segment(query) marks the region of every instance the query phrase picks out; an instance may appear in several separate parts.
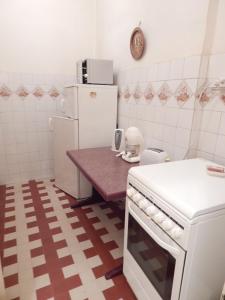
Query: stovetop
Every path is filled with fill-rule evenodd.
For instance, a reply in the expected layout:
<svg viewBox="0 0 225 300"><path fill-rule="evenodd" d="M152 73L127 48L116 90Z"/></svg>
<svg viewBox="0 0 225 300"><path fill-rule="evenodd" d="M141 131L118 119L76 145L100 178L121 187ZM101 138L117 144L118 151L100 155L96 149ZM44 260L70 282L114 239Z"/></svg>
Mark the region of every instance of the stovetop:
<svg viewBox="0 0 225 300"><path fill-rule="evenodd" d="M196 159L192 159L166 163L134 167L130 169L129 173L160 197L163 201L186 217L191 220L199 216L225 209L225 178L208 175L206 167L209 165L215 165L214 162L198 158Z"/></svg>

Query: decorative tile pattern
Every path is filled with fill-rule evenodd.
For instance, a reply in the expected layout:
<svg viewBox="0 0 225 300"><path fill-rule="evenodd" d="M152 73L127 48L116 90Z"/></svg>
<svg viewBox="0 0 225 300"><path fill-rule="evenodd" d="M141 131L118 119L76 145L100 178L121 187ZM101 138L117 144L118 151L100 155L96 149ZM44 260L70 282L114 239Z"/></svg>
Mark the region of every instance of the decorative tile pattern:
<svg viewBox="0 0 225 300"><path fill-rule="evenodd" d="M140 84L137 84L134 90L133 96L136 101L137 101L141 98L143 94L139 85Z"/></svg>
<svg viewBox="0 0 225 300"><path fill-rule="evenodd" d="M49 90L48 94L53 98L57 98L60 94L60 92L54 87L53 87Z"/></svg>
<svg viewBox="0 0 225 300"><path fill-rule="evenodd" d="M10 89L5 85L3 84L0 88L0 96L3 97L9 97L12 93Z"/></svg>
<svg viewBox="0 0 225 300"><path fill-rule="evenodd" d="M223 102L225 105L225 94L221 94L220 98Z"/></svg>
<svg viewBox="0 0 225 300"><path fill-rule="evenodd" d="M118 76L119 86L126 87L129 91L140 81L143 92L143 97L148 104L147 99L153 99L153 101L149 101L149 105L144 105L143 101L136 103L125 101L120 101L119 114L119 126L125 129L130 126L138 126L144 136L147 147L161 147L167 151L172 159L183 159L187 152L193 156L197 155L209 159L218 163L225 164L225 113L224 109L225 101L225 95L224 91L218 91L208 89L204 90L207 86L207 82L214 83L216 78L223 78L225 75L225 53L217 54L202 58L205 65L205 73L199 72L200 58L196 56L176 59L171 62L153 63L137 68L128 68L121 70ZM168 97L162 88L159 92L163 80L172 92L168 94L172 96L167 102ZM200 113L204 114L204 118L198 118L199 122L192 122L193 117ZM192 145L192 138L198 149L195 151L187 149ZM197 90L199 83L204 83L203 87ZM151 92L151 84L158 93ZM198 126L198 130L199 134L195 135L195 126ZM203 121L207 118L206 127ZM160 100L165 106L159 105ZM126 100L123 94L122 100ZM203 109L199 112L199 106Z"/></svg>
<svg viewBox="0 0 225 300"><path fill-rule="evenodd" d="M169 86L167 82L164 82L161 86L158 92L158 96L160 101L162 104L166 104L166 103L168 100L172 95L172 93Z"/></svg>
<svg viewBox="0 0 225 300"><path fill-rule="evenodd" d="M44 92L42 88L40 87L36 87L33 92L34 93L32 93L35 97L40 98L44 96Z"/></svg>
<svg viewBox="0 0 225 300"><path fill-rule="evenodd" d="M16 92L17 95L21 97L25 97L29 95L29 91L23 86L20 86Z"/></svg>
<svg viewBox="0 0 225 300"><path fill-rule="evenodd" d="M153 87L151 83L148 83L144 92L144 99L145 97L146 101L150 101L154 98L155 94Z"/></svg>
<svg viewBox="0 0 225 300"><path fill-rule="evenodd" d="M197 98L199 102L202 107L206 106L210 100L213 96L213 95L210 89L208 87L207 89L208 83L208 81L205 81L198 89L196 92L196 98Z"/></svg>
<svg viewBox="0 0 225 300"><path fill-rule="evenodd" d="M120 100L123 96L123 92L121 88L119 88L118 91L118 97Z"/></svg>
<svg viewBox="0 0 225 300"><path fill-rule="evenodd" d="M129 100L131 96L131 94L129 88L130 87L127 87L124 92L124 98L127 100Z"/></svg>
<svg viewBox="0 0 225 300"><path fill-rule="evenodd" d="M207 90L203 92L198 94L197 97L202 107L203 105L203 107L210 101L210 97L211 95L208 90Z"/></svg>
<svg viewBox="0 0 225 300"><path fill-rule="evenodd" d="M175 93L175 96L179 105L182 106L189 100L192 95L192 92L188 85L185 81L182 81L179 85Z"/></svg>
<svg viewBox="0 0 225 300"><path fill-rule="evenodd" d="M16 187L15 192L13 187L0 186L0 251L3 264L3 272L8 299L38 300L57 299L87 299L98 300L103 299L114 300L118 299L131 300L136 299L123 275L118 276L111 280L107 280L103 277L105 272L121 263L123 244L122 240L123 234L123 228L121 219L124 215L123 208L115 204L111 206L105 203L89 206L74 210L70 210L70 206L75 200L54 186L54 180L36 181L32 180ZM9 248L13 250L8 252Z"/></svg>

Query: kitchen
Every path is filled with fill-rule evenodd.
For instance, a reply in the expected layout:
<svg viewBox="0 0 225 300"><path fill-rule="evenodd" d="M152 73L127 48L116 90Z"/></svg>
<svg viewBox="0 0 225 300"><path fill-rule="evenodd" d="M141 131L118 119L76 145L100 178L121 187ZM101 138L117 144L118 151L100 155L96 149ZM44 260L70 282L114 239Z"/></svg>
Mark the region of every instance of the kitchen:
<svg viewBox="0 0 225 300"><path fill-rule="evenodd" d="M139 295L125 270L124 274L106 280L103 274L111 268L118 266L127 250L123 243L123 205L128 203L135 212L141 195L161 209L158 218L172 217L172 221L184 231L185 241L173 243L188 254L188 240L192 233L192 219L206 217L209 212L214 216L216 208L222 212L222 202L219 198L223 190L223 167L225 163L225 47L223 31L224 26L225 0L178 1L130 0L121 1L95 0L38 1L16 0L12 1L0 0L0 35L1 39L0 62L0 162L1 231L0 248L6 299L127 299L146 299ZM173 184L180 180L179 189L185 194L195 190L186 162L191 158L199 158L209 160L203 167L205 172L195 169L193 175L202 174L198 189L203 189L201 182L207 182L207 189L212 186L219 201L207 202L208 206L192 203L191 207L175 204L179 213L171 216L166 204L157 198L156 202L150 199L150 190L139 190L139 183L132 182L134 171L130 171L127 182L131 197L117 206L105 202L71 210L74 199L66 194L57 182L55 159L55 149L65 146L63 151L107 146L111 147L115 136L114 131L116 127L122 130L122 138L130 127L137 127L142 138L140 152L150 165L145 149L150 148L164 149L166 156L162 159L172 161L164 164L162 182L158 183L156 175L148 185L153 189L154 185L162 184L162 190L167 190L165 200L170 203L169 195ZM115 87L115 106L98 112L91 126L99 124L99 130L104 129L106 140L95 144L97 137L95 129L79 130L79 147L67 143L72 141L67 134L60 132L57 147L55 143L54 119L64 117L63 102L67 100L65 87L75 86L81 92L86 85L93 104L104 88L114 88L110 82L81 82L77 72L77 62L89 59L113 61L113 83ZM174 291L164 294L156 289L150 299L194 299L192 295L180 289L179 272L175 272ZM193 290L198 290L198 299L216 299L212 291L193 285ZM179 174L169 175L170 188L163 176L170 164L179 169L182 163L183 168ZM218 271L215 296L219 299L225 281L222 272ZM84 106L84 118L73 118L79 122L91 122L90 111L86 114ZM73 162L65 155L72 171L77 170ZM149 175L158 167L149 165ZM158 223L158 229L165 225L165 219ZM223 247L222 237L218 243L217 248ZM161 155L154 152L154 162ZM90 194L91 186L87 182L86 187ZM126 213L125 229L129 220ZM143 288L150 293L148 284ZM184 284L191 277L184 277ZM109 126L110 117L114 123ZM221 169L214 169L218 163ZM221 256L219 251L214 258ZM138 175L143 181L145 176ZM143 200L142 211L146 204ZM143 221L145 216L140 212ZM135 34L139 35L135 42ZM114 157L118 152L112 152Z"/></svg>

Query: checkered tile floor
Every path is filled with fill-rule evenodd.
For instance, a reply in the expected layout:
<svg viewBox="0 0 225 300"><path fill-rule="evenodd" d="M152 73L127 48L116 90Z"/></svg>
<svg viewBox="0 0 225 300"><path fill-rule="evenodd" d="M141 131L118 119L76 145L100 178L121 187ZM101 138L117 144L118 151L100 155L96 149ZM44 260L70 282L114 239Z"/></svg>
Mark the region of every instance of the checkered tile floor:
<svg viewBox="0 0 225 300"><path fill-rule="evenodd" d="M72 299L77 300L99 300L103 299L118 300L131 300L136 299L122 274L110 280L104 279L104 273L122 262L123 233L123 225L119 217L121 209L116 206L111 207L104 203L92 205L74 210L70 210L70 206L75 200L55 187L53 179L44 181L30 181L22 185L8 186L0 186L0 253L6 290L8 299L33 300L57 299L62 300Z"/></svg>

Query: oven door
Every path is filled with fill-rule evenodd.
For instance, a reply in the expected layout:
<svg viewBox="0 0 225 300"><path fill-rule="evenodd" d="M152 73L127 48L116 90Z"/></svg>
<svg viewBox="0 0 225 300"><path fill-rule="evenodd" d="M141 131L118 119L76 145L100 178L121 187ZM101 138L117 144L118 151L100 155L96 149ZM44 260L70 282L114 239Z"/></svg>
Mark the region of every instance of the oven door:
<svg viewBox="0 0 225 300"><path fill-rule="evenodd" d="M127 199L128 203L127 204L125 230L124 255L124 273L131 287L134 291L137 297L142 300L146 299L163 300L178 300L179 298L181 284L185 257L185 251L178 245L158 226L137 207L137 206Z"/></svg>

